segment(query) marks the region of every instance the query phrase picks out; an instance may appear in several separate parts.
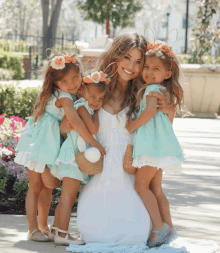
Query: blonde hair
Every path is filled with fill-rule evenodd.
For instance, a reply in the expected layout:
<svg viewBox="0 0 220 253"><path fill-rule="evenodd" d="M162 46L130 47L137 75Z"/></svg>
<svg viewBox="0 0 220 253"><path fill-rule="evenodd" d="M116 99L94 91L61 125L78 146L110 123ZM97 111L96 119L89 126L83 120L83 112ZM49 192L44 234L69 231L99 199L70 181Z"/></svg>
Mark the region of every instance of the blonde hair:
<svg viewBox="0 0 220 253"><path fill-rule="evenodd" d="M179 63L176 56L175 57L174 53L172 57L170 57L164 52L158 48L157 48L149 50L146 54L146 57L155 57L161 60L163 64L167 70L172 71L172 74L170 78L164 80L161 84L162 85L167 88L166 89L170 96L170 103L175 106L176 106L177 111L181 116L186 113L187 115L188 113L183 104L183 97L184 93L182 88L179 82ZM140 102L143 96L144 92L144 89L148 86L145 84L143 84L143 80L141 76L137 81L139 84L139 88L142 82L142 86L139 90L137 94L136 105L138 107L140 106Z"/></svg>
<svg viewBox="0 0 220 253"><path fill-rule="evenodd" d="M34 122L36 122L37 118L43 114L45 110L46 104L48 100L51 97L52 93L55 97L55 91L59 92L56 82L62 80L67 73L72 69L82 74L83 74L83 70L82 65L78 59L77 59L75 63L65 63L65 68L61 69L55 69L50 66L48 66L45 72L45 75L41 93L40 92L39 97L35 105L33 114Z"/></svg>
<svg viewBox="0 0 220 253"><path fill-rule="evenodd" d="M118 76L117 69L117 64L111 64L119 61L133 48L137 48L141 50L143 57L145 53L147 46L147 42L144 36L139 35L136 33L123 34L119 36L114 39L112 44L108 50L101 55L97 64L97 69L104 72L106 74L111 77L111 81L109 85L109 88L107 92L105 102L112 98L114 92L117 85ZM123 94L124 98L120 106L128 106L133 109L130 110L133 111L136 103L134 102L136 101L135 92L137 92L137 88L133 87L136 84L130 79L129 85L125 93Z"/></svg>

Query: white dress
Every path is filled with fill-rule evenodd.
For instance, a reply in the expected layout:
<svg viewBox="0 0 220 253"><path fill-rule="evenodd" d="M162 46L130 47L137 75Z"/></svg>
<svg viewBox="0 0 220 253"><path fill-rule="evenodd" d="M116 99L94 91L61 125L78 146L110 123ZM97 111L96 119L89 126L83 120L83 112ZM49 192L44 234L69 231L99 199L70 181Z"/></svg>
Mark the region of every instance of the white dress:
<svg viewBox="0 0 220 253"><path fill-rule="evenodd" d="M176 246L169 252L171 245L163 245L159 248L149 249L146 245L147 240L150 235L151 229L151 222L149 214L139 196L135 191L134 186L135 175L129 174L123 170L122 163L127 144L132 143L132 135L125 129L126 117L126 108L116 115L113 115L101 108L99 111L99 119L100 125L98 134L98 138L100 142L106 150L106 154L104 158L103 170L101 174L94 175L87 185L84 185L81 190L78 202L77 217L77 223L78 229L85 241L86 245L79 246L77 245L71 245L65 249L72 252L112 252L117 253L122 252L126 253L143 252L167 253L165 252L180 253L188 252L181 246ZM218 245L214 245L215 250Z"/></svg>

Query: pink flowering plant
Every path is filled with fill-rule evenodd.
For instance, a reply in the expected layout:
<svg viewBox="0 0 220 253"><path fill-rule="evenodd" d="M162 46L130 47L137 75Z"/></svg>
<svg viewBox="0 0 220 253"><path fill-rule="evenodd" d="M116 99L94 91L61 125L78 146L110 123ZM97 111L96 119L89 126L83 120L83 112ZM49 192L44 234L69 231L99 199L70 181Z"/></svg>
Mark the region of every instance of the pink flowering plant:
<svg viewBox="0 0 220 253"><path fill-rule="evenodd" d="M16 153L16 146L26 124L20 117L16 116L10 116L10 118L6 118L4 113L0 117L0 195L14 194L15 199L20 200L24 200L26 193L28 185L27 171L25 167L14 162L14 160Z"/></svg>

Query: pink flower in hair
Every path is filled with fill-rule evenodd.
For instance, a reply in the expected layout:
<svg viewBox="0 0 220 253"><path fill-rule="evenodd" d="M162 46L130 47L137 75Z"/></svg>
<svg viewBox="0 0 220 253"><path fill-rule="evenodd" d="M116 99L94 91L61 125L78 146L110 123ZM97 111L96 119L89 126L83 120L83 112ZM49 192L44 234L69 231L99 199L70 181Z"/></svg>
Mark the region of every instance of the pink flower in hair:
<svg viewBox="0 0 220 253"><path fill-rule="evenodd" d="M72 61L72 57L68 56L64 56L65 60L65 63L71 63Z"/></svg>
<svg viewBox="0 0 220 253"><path fill-rule="evenodd" d="M55 57L51 59L51 64L50 62L51 67L58 70L59 69L61 69L65 68L65 58L62 56L55 56Z"/></svg>
<svg viewBox="0 0 220 253"><path fill-rule="evenodd" d="M95 73L94 71L91 75L91 77L94 83L99 83L100 81L101 75L97 70Z"/></svg>
<svg viewBox="0 0 220 253"><path fill-rule="evenodd" d="M76 57L74 55L72 58L72 63L75 63L76 61Z"/></svg>
<svg viewBox="0 0 220 253"><path fill-rule="evenodd" d="M108 85L110 83L111 79L112 78L107 78L105 81L106 85Z"/></svg>
<svg viewBox="0 0 220 253"><path fill-rule="evenodd" d="M100 81L104 81L105 83L106 79L106 76L101 70L100 74L101 76Z"/></svg>
<svg viewBox="0 0 220 253"><path fill-rule="evenodd" d="M151 43L147 45L147 50L155 49L154 48L155 45L152 43Z"/></svg>
<svg viewBox="0 0 220 253"><path fill-rule="evenodd" d="M85 76L83 80L84 82L85 83L93 83L93 80L87 76L86 77Z"/></svg>

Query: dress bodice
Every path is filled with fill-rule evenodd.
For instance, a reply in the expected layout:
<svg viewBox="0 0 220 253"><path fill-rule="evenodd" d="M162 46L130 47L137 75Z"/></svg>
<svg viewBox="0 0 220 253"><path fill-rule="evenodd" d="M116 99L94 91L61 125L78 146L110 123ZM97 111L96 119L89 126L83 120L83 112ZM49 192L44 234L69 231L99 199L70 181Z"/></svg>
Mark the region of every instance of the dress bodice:
<svg viewBox="0 0 220 253"><path fill-rule="evenodd" d="M129 108L125 108L118 113L119 114L114 114L114 115L105 110L106 109L101 108L99 111L99 133L107 132L109 129L116 128L122 132L129 134L125 127L126 121L126 113L128 109Z"/></svg>
<svg viewBox="0 0 220 253"><path fill-rule="evenodd" d="M116 156L118 161L122 161L124 154L124 152L128 144L132 143L133 135L129 133L125 127L126 122L127 120L126 113L128 109L129 108L125 108L119 112L120 113L114 115L101 108L99 111L99 130L97 135L100 143L106 150L107 153L108 151L110 154L106 156L106 161L109 156L110 160L111 160L114 155Z"/></svg>

